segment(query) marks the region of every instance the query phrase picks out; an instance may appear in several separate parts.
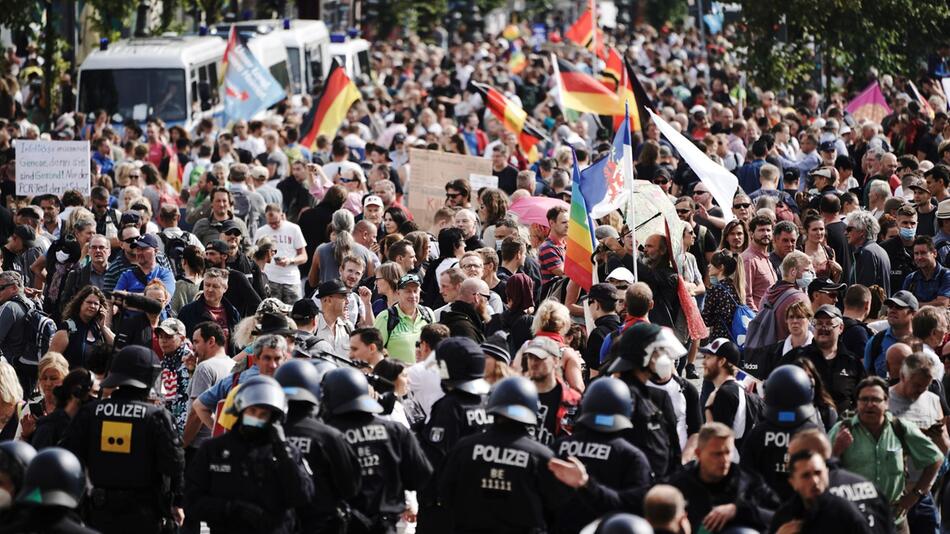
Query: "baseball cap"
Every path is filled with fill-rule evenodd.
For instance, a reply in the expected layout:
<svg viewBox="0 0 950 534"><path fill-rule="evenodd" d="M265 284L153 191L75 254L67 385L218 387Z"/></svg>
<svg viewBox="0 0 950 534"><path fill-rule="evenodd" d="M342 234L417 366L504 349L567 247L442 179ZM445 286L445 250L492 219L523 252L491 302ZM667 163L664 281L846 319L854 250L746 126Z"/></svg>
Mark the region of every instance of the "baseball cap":
<svg viewBox="0 0 950 534"><path fill-rule="evenodd" d="M344 295L349 293L350 291L343 283L343 282L337 279L333 279L322 283L319 285L315 297L321 298L333 295Z"/></svg>
<svg viewBox="0 0 950 534"><path fill-rule="evenodd" d="M592 286L587 295L581 297L581 300L586 299L594 300L600 302L604 302L606 301L615 303L619 298L617 294L617 288L608 283L599 283Z"/></svg>
<svg viewBox="0 0 950 534"><path fill-rule="evenodd" d="M690 115L694 115L700 113L701 113L705 115L706 111L705 107L697 104L692 107L691 107L689 111Z"/></svg>
<svg viewBox="0 0 950 534"><path fill-rule="evenodd" d="M607 225L599 225L595 230L595 238L599 241L609 238L620 239L620 235L618 231L613 226Z"/></svg>
<svg viewBox="0 0 950 534"><path fill-rule="evenodd" d="M831 169L827 167L823 167L816 169L809 174L809 176L818 176L823 177L830 180L834 178L833 177Z"/></svg>
<svg viewBox="0 0 950 534"><path fill-rule="evenodd" d="M724 358L731 364L738 365L740 358L740 353L738 347L732 342L725 338L718 338L700 349L701 352Z"/></svg>
<svg viewBox="0 0 950 534"><path fill-rule="evenodd" d="M836 307L832 305L828 304L824 304L818 308L814 314L815 318L821 315L825 316L829 318L835 318L842 319L843 316L840 310Z"/></svg>
<svg viewBox="0 0 950 534"><path fill-rule="evenodd" d="M371 205L375 205L380 207L384 207L383 201L380 196L374 195L369 195L364 199L363 203L363 207Z"/></svg>
<svg viewBox="0 0 950 534"><path fill-rule="evenodd" d="M409 273L402 276L399 280L397 289L401 289L405 287L410 284L416 284L421 286L421 281L418 275L413 273Z"/></svg>
<svg viewBox="0 0 950 534"><path fill-rule="evenodd" d="M319 313L318 307L315 301L309 298L305 298L297 301L294 304L291 311L291 318L296 321L301 320L309 320L315 318Z"/></svg>
<svg viewBox="0 0 950 534"><path fill-rule="evenodd" d="M251 177L259 179L266 179L268 176L268 171L266 167L260 165L256 165L251 167L249 173Z"/></svg>
<svg viewBox="0 0 950 534"><path fill-rule="evenodd" d="M141 236L138 240L133 243L132 248L144 248L149 247L155 249L159 249L159 245L158 238L153 234L146 234Z"/></svg>
<svg viewBox="0 0 950 534"><path fill-rule="evenodd" d="M630 284L634 283L634 277L631 271L625 267L618 267L609 273L606 278L608 280L612 280L610 279L626 282Z"/></svg>
<svg viewBox="0 0 950 534"><path fill-rule="evenodd" d="M222 254L228 254L230 249L228 243L220 239L216 239L208 243L205 250L210 250L215 251Z"/></svg>
<svg viewBox="0 0 950 534"><path fill-rule="evenodd" d="M523 354L531 354L542 359L550 358L557 358L560 354L560 348L557 343L553 339L546 337L538 337L529 341L525 346L523 350Z"/></svg>
<svg viewBox="0 0 950 534"><path fill-rule="evenodd" d="M926 193L929 193L929 189L927 189L924 179L923 179L918 176L913 176L909 179L906 187L910 189L918 189Z"/></svg>
<svg viewBox="0 0 950 534"><path fill-rule="evenodd" d="M946 199L939 203L936 211L936 219L950 219L950 199Z"/></svg>
<svg viewBox="0 0 950 534"><path fill-rule="evenodd" d="M244 234L240 226L232 219L228 219L220 222L220 233L227 233L232 232L236 230L239 236Z"/></svg>
<svg viewBox="0 0 950 534"><path fill-rule="evenodd" d="M405 142L407 138L406 134L402 133L398 133L393 136L393 142L392 140L393 145L400 144Z"/></svg>
<svg viewBox="0 0 950 534"><path fill-rule="evenodd" d="M120 218L120 226L124 227L124 226L128 224L139 225L141 221L141 218L138 213L131 212L127 212L122 214Z"/></svg>
<svg viewBox="0 0 950 534"><path fill-rule="evenodd" d="M810 295L816 292L824 292L828 293L833 292L839 292L846 288L846 284L842 283L837 284L828 279L815 279L807 286L807 293Z"/></svg>
<svg viewBox="0 0 950 534"><path fill-rule="evenodd" d="M23 243L24 247L30 248L34 243L36 238L35 231L28 226L23 225L19 225L15 227L13 234L21 239Z"/></svg>
<svg viewBox="0 0 950 534"><path fill-rule="evenodd" d="M164 332L169 335L180 335L184 336L187 335L186 328L181 320L174 318L168 318L160 323L160 324L156 329Z"/></svg>
<svg viewBox="0 0 950 534"><path fill-rule="evenodd" d="M916 312L919 308L919 302L915 296L910 291L904 290L900 290L895 293L889 298L885 300L884 304L890 306L895 306L905 308L909 308Z"/></svg>
<svg viewBox="0 0 950 534"><path fill-rule="evenodd" d="M836 150L835 142L831 141L824 141L819 144L818 150L821 152L831 152Z"/></svg>
<svg viewBox="0 0 950 534"><path fill-rule="evenodd" d="M21 208L17 211L16 215L22 217L27 217L38 220L42 218L42 210L37 206L28 205Z"/></svg>
<svg viewBox="0 0 950 534"><path fill-rule="evenodd" d="M255 310L255 314L262 315L267 313L276 315L289 313L293 310L291 307L275 297L269 297L262 300Z"/></svg>

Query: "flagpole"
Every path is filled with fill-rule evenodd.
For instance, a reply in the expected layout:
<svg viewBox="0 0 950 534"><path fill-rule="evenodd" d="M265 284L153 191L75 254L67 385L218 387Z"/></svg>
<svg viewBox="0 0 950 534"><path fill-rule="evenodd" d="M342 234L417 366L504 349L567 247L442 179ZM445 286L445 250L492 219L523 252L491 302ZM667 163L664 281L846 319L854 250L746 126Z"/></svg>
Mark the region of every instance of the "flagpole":
<svg viewBox="0 0 950 534"><path fill-rule="evenodd" d="M638 276L636 232L635 198L634 198L636 185L632 173L632 154L623 154L622 172L629 173L631 187L628 196L628 231L632 232L633 246L633 273L635 281L639 281ZM622 127L627 129L629 143L624 145L624 150L628 145L631 152L633 148L632 143L632 136L630 130L629 102L625 100L625 113L624 122ZM641 121L641 128L644 129Z"/></svg>

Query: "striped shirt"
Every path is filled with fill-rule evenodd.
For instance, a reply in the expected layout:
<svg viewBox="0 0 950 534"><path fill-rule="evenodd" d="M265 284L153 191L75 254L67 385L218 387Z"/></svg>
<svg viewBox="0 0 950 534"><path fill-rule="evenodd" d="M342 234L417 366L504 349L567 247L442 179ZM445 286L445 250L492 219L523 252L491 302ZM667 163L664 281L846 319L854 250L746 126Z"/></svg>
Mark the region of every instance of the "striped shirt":
<svg viewBox="0 0 950 534"><path fill-rule="evenodd" d="M548 282L556 276L552 271L555 269L563 269L566 249L564 241L554 242L550 236L542 243L539 249L539 258L542 285Z"/></svg>

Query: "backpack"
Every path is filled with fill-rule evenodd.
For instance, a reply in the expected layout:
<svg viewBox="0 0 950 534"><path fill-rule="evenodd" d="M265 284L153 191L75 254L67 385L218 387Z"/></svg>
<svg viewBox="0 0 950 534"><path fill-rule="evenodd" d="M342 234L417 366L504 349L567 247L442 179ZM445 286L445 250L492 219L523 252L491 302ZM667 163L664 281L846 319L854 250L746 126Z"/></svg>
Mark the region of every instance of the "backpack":
<svg viewBox="0 0 950 534"><path fill-rule="evenodd" d="M251 211L251 204L245 190L241 188L233 188L229 190L234 198L233 215L246 223L248 222L248 216Z"/></svg>
<svg viewBox="0 0 950 534"><path fill-rule="evenodd" d="M762 397L756 394L751 394L743 388L741 388L746 399L746 429L750 430L755 427L758 423L764 420L764 415L766 407L764 400Z"/></svg>
<svg viewBox="0 0 950 534"><path fill-rule="evenodd" d="M551 279L541 287L539 302L549 299L553 299L559 302L564 302L566 298L567 288L569 281L568 276L560 276Z"/></svg>
<svg viewBox="0 0 950 534"><path fill-rule="evenodd" d="M747 334L744 348L748 349L761 347L775 343L778 340L776 332L776 325L779 318L776 315L776 311L781 305L795 294L798 290L794 288L789 288L779 296L776 302L772 303L767 297L763 299L761 309L747 325Z"/></svg>
<svg viewBox="0 0 950 534"><path fill-rule="evenodd" d="M737 345L740 349L744 348L746 341L749 326L756 316L756 313L748 306L740 303L734 298L731 292L727 292L730 298L732 299L736 306L731 323L725 325L729 333L730 340Z"/></svg>
<svg viewBox="0 0 950 534"><path fill-rule="evenodd" d="M887 329L884 329L873 335L870 340L870 357L871 357L869 373L875 373L875 361L881 352Z"/></svg>
<svg viewBox="0 0 950 534"><path fill-rule="evenodd" d="M391 335L400 321L396 304L387 309L387 325L386 323L387 332L386 339L382 348L386 348L391 338ZM432 324L434 321L434 316L432 310L425 306L419 306L418 308L424 321L428 324Z"/></svg>
<svg viewBox="0 0 950 534"><path fill-rule="evenodd" d="M25 311L22 326L26 343L24 352L13 356L22 364L36 366L41 358L48 352L50 340L58 329L54 320L37 306L29 302L23 297L19 295L11 299L24 307Z"/></svg>
<svg viewBox="0 0 950 534"><path fill-rule="evenodd" d="M163 244L164 249L164 253L170 264L176 281L183 279L185 274L182 265L184 248L188 246L190 233L183 231L181 235L177 237L169 237L162 231L158 235Z"/></svg>

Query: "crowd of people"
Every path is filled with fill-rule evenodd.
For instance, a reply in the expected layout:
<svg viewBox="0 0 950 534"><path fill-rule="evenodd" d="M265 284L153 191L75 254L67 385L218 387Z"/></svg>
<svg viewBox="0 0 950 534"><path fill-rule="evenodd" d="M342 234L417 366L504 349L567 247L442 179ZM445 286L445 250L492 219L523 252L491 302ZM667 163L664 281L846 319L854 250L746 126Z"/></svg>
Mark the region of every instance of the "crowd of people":
<svg viewBox="0 0 950 534"><path fill-rule="evenodd" d="M694 31L642 26L630 41L609 39L636 70L656 112L739 179L731 206L718 206L706 177L697 175L652 122L635 134L635 177L660 187L679 220L676 241L661 233L638 239L619 211L595 221L597 280L590 286L565 273L574 160L582 169L611 151L611 121L559 109L547 54L530 54L523 71L511 72L512 43L501 38L440 48L411 39L373 43L372 72L337 135L302 146L300 125L311 101L281 103L263 118L223 124L207 119L192 131L154 119L111 125L108 112L62 115L47 132L32 123L16 75L37 58L11 55L2 90L13 101L0 110L0 267L0 532L199 532L203 523L213 532L576 532L599 519L598 532L939 532L949 450L946 358L950 348L950 124L939 80L923 76L919 94L906 79L882 76L879 82L894 111L878 123L845 113L845 92L788 94L745 87L725 33L703 50ZM25 197L14 194L18 139L89 139L91 190ZM414 189L410 147L489 158L498 186L475 189L464 175L446 182L444 206L425 218L407 208ZM549 133L535 159L487 108L472 81L496 87ZM526 222L511 205L537 196L551 200L545 215ZM689 312L697 309L709 337L696 339ZM589 62L588 52L558 44L563 57ZM946 63L950 47L941 47L935 61Z"/></svg>

